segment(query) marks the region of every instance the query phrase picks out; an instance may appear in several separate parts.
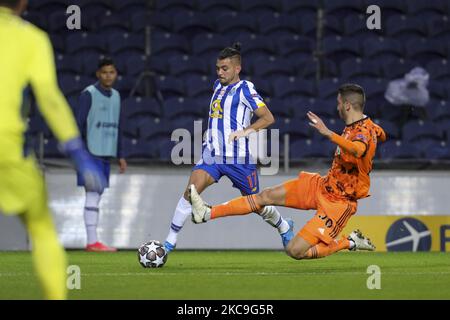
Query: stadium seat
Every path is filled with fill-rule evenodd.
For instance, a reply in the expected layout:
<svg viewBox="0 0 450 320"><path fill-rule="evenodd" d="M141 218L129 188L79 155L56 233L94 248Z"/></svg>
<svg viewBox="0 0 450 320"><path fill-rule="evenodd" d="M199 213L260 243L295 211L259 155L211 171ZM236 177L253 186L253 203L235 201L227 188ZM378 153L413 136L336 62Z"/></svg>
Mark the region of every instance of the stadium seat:
<svg viewBox="0 0 450 320"><path fill-rule="evenodd" d="M135 34L137 33L141 33L145 32L145 28L152 25L152 15L151 15L146 12L137 12L132 15L130 20L130 26L131 32ZM169 27L170 28L165 31L170 31L173 30Z"/></svg>
<svg viewBox="0 0 450 320"><path fill-rule="evenodd" d="M94 53L90 53L84 54L80 57L82 62L83 69L83 73L87 76L94 77L97 70L100 59L104 58L105 56L104 54L98 53L92 52Z"/></svg>
<svg viewBox="0 0 450 320"><path fill-rule="evenodd" d="M387 86L387 83L382 79L366 78L362 78L358 80L358 84L362 86L364 89L366 95L366 99L368 100L379 101L384 101L384 94L386 90Z"/></svg>
<svg viewBox="0 0 450 320"><path fill-rule="evenodd" d="M150 71L154 72L161 75L168 75L169 73L169 67L167 59L168 58L163 55L151 55L148 64L149 62L149 67Z"/></svg>
<svg viewBox="0 0 450 320"><path fill-rule="evenodd" d="M104 38L99 35L85 32L80 33L78 32L70 34L66 37L66 42L65 46L66 50L66 53L73 54L83 51L83 54L87 52L100 53L105 53L105 43Z"/></svg>
<svg viewBox="0 0 450 320"><path fill-rule="evenodd" d="M407 0L408 9L408 13L414 15L423 15L424 13L431 12L436 13L441 15L445 15L449 13L448 2L449 1L443 0L424 1L420 0Z"/></svg>
<svg viewBox="0 0 450 320"><path fill-rule="evenodd" d="M218 34L212 33L203 33L194 37L192 41L192 54L197 55L195 56L200 56L204 54L212 54L217 55L224 48L231 45L231 44L227 42L227 38L224 37Z"/></svg>
<svg viewBox="0 0 450 320"><path fill-rule="evenodd" d="M362 38L363 37L367 38L373 34L375 30L370 30L367 28L366 21L367 17L363 15L359 14L361 15L351 15L345 18L344 23L343 32L346 36L353 37L358 37Z"/></svg>
<svg viewBox="0 0 450 320"><path fill-rule="evenodd" d="M407 0L398 0L394 1L390 0L365 0L365 6L366 8L370 6L371 5L377 5L381 8L382 12L382 16L389 18L389 17L394 16L404 15L407 14Z"/></svg>
<svg viewBox="0 0 450 320"><path fill-rule="evenodd" d="M225 13L218 15L216 21L220 21L220 23L217 23L215 27L216 32L223 34L231 34L236 35L248 32L253 33L257 33L258 31L255 15L247 13L235 12L225 12Z"/></svg>
<svg viewBox="0 0 450 320"><path fill-rule="evenodd" d="M263 57L267 57L276 54L274 46L268 38L254 34L238 34L240 35L235 35L230 39L234 39L231 42L239 41L242 45L241 51L242 55L248 59L253 59Z"/></svg>
<svg viewBox="0 0 450 320"><path fill-rule="evenodd" d="M125 62L125 66L126 74L130 76L136 76L140 74L141 72L145 71L150 70L149 63L149 62L145 55L141 55L137 54L136 55L132 55L127 58Z"/></svg>
<svg viewBox="0 0 450 320"><path fill-rule="evenodd" d="M23 13L22 16L25 20L30 22L42 29L44 30L48 30L47 18L45 14L38 11L34 11L34 9L32 12L28 10Z"/></svg>
<svg viewBox="0 0 450 320"><path fill-rule="evenodd" d="M264 100L269 109L275 117L292 118L293 116L293 108L291 104L292 102L291 100L287 100L274 98L269 98Z"/></svg>
<svg viewBox="0 0 450 320"><path fill-rule="evenodd" d="M317 12L318 6L318 2L314 1L306 0L299 0L295 1L289 0L282 0L282 11L293 15L304 14L316 14Z"/></svg>
<svg viewBox="0 0 450 320"><path fill-rule="evenodd" d="M389 37L395 37L395 38L403 41L406 40L415 39L426 36L426 31L424 21L420 19L416 19L413 17L399 16L393 16L388 18L386 22L386 35Z"/></svg>
<svg viewBox="0 0 450 320"><path fill-rule="evenodd" d="M160 76L156 78L156 83L157 87L162 94L164 98L164 99L168 99L172 97L180 97L185 96L185 92L183 84L181 80L174 77L164 76Z"/></svg>
<svg viewBox="0 0 450 320"><path fill-rule="evenodd" d="M323 36L326 37L330 37L335 36L333 37L339 36L343 36L344 34L344 26L341 20L334 16L330 15L326 15L323 20Z"/></svg>
<svg viewBox="0 0 450 320"><path fill-rule="evenodd" d="M171 14L175 14L179 12L186 11L191 11L195 10L195 2L193 1L177 0L165 0L163 1L156 1L156 4L155 11Z"/></svg>
<svg viewBox="0 0 450 320"><path fill-rule="evenodd" d="M427 64L429 61L437 59L444 59L447 55L446 44L439 40L435 40L426 38L424 38L419 41L415 40L411 40L406 43L406 48L407 58L412 60L423 66Z"/></svg>
<svg viewBox="0 0 450 320"><path fill-rule="evenodd" d="M279 54L287 58L291 58L291 56L299 52L305 54L305 56L312 56L313 48L313 41L305 37L295 35L293 36L288 36L276 37L275 41Z"/></svg>
<svg viewBox="0 0 450 320"><path fill-rule="evenodd" d="M139 130L141 139L150 140L158 138L166 139L170 139L171 133L171 128L169 124L162 119L157 118L155 119L150 117L146 117L139 120Z"/></svg>
<svg viewBox="0 0 450 320"><path fill-rule="evenodd" d="M198 34L206 32L213 32L212 21L209 15L207 14L195 12L181 12L174 15L173 20L173 30L175 33L183 35L191 38Z"/></svg>
<svg viewBox="0 0 450 320"><path fill-rule="evenodd" d="M328 159L332 157L336 148L334 144L329 141L318 140L314 139L302 139L290 143L290 159L295 160L303 160L307 158L326 158Z"/></svg>
<svg viewBox="0 0 450 320"><path fill-rule="evenodd" d="M378 146L378 153L382 159L392 160L393 159L421 159L421 152L415 144L404 142L400 140L389 140Z"/></svg>
<svg viewBox="0 0 450 320"><path fill-rule="evenodd" d="M163 12L156 11L150 15L148 22L149 22L153 30L157 31L158 32L162 32L173 33L173 16L169 14L161 13Z"/></svg>
<svg viewBox="0 0 450 320"><path fill-rule="evenodd" d="M172 160L172 151L174 147L177 144L173 141L167 140L155 140L158 150L158 156L159 160L165 161L168 162ZM183 156L183 154L182 154L178 156ZM191 154L192 156L192 152L191 150Z"/></svg>
<svg viewBox="0 0 450 320"><path fill-rule="evenodd" d="M393 122L386 120L378 119L374 119L371 117L373 121L377 124L384 130L386 134L387 140L391 140L395 139L396 140L400 139L400 133L399 126Z"/></svg>
<svg viewBox="0 0 450 320"><path fill-rule="evenodd" d="M186 38L180 35L171 33L153 33L151 38L152 48L152 54L159 55L164 55L167 57L171 54L187 54L189 51L189 46Z"/></svg>
<svg viewBox="0 0 450 320"><path fill-rule="evenodd" d="M445 100L430 100L430 101L426 109L428 115L431 120L436 122L439 121L450 120L450 103Z"/></svg>
<svg viewBox="0 0 450 320"><path fill-rule="evenodd" d="M281 8L281 3L277 1L269 0L240 0L240 7L241 11L247 12L251 12L253 14L258 15L262 15L268 13L276 12L280 12Z"/></svg>
<svg viewBox="0 0 450 320"><path fill-rule="evenodd" d="M293 76L295 71L290 60L280 59L275 58L277 57L272 56L268 58L264 58L256 59L251 62L254 75L258 77L286 76Z"/></svg>
<svg viewBox="0 0 450 320"><path fill-rule="evenodd" d="M141 0L129 0L125 1L121 0L112 0L113 6L115 11L126 15L130 17L131 16L138 12L143 12L148 9L148 6L146 2Z"/></svg>
<svg viewBox="0 0 450 320"><path fill-rule="evenodd" d="M387 102L384 102L378 106L378 115L381 119L390 121L395 122L393 123L398 122L403 115L403 109L399 106L392 105Z"/></svg>
<svg viewBox="0 0 450 320"><path fill-rule="evenodd" d="M318 95L321 99L325 99L336 98L337 96L338 89L341 84L338 78L327 78L319 81L318 86L318 90L317 88Z"/></svg>
<svg viewBox="0 0 450 320"><path fill-rule="evenodd" d="M164 103L164 114L165 118L170 120L180 118L192 116L193 117L197 117L201 118L206 116L205 108L195 102L197 100L185 98L179 97L181 98L173 98L167 99Z"/></svg>
<svg viewBox="0 0 450 320"><path fill-rule="evenodd" d="M239 11L240 9L240 4L238 0L211 0L207 1L198 1L197 4L197 9L204 12L214 14L218 12L222 12Z"/></svg>
<svg viewBox="0 0 450 320"><path fill-rule="evenodd" d="M450 62L446 59L437 59L439 60L435 60L431 61L427 64L426 69L430 74L430 79L434 80L449 81L450 79Z"/></svg>
<svg viewBox="0 0 450 320"><path fill-rule="evenodd" d="M280 132L280 136L284 136L284 134L289 134L290 143L300 139L306 139L311 138L313 133L310 126L309 126L307 121L299 121L299 119L295 118L291 119L288 119L288 122L283 124L282 126L279 126Z"/></svg>
<svg viewBox="0 0 450 320"><path fill-rule="evenodd" d="M409 142L413 142L422 139L427 138L431 138L437 140L442 140L443 136L441 131L431 122L427 122L420 120L415 120L407 123L403 126L402 131L402 135L403 139Z"/></svg>
<svg viewBox="0 0 450 320"><path fill-rule="evenodd" d="M213 92L213 88L214 80L207 76L191 75L187 77L183 77L184 82L184 86L186 90L186 95L189 97L197 97L199 98L203 97L209 101Z"/></svg>
<svg viewBox="0 0 450 320"><path fill-rule="evenodd" d="M425 157L429 159L436 160L450 160L450 145L448 142L440 141L442 142L437 142L429 147L424 154Z"/></svg>
<svg viewBox="0 0 450 320"><path fill-rule="evenodd" d="M273 13L271 12L258 17L258 28L260 33L267 36L278 36L289 35L293 36L301 32L301 25L299 20L294 17L290 15L284 15L277 12Z"/></svg>
<svg viewBox="0 0 450 320"><path fill-rule="evenodd" d="M112 33L108 38L108 45L110 53L114 54L118 54L122 52L126 52L128 54L134 52L141 54L145 54L145 40L143 35L139 35L127 33L123 33Z"/></svg>
<svg viewBox="0 0 450 320"><path fill-rule="evenodd" d="M376 38L370 38L363 41L363 50L365 58L374 58L382 60L393 58L401 59L405 55L403 47L400 42L393 39L382 37L378 37Z"/></svg>
<svg viewBox="0 0 450 320"><path fill-rule="evenodd" d="M316 114L320 117L324 119L328 118L329 119L336 118L338 117L337 108L337 104L336 95L333 97L328 98L330 99L315 99L311 100L311 102L309 106L310 108L309 110Z"/></svg>
<svg viewBox="0 0 450 320"><path fill-rule="evenodd" d="M106 12L108 13L103 16L98 17L99 21L99 29L103 33L127 33L131 31L130 26L129 20L124 18L122 15L118 14L107 14L110 12Z"/></svg>
<svg viewBox="0 0 450 320"><path fill-rule="evenodd" d="M417 64L411 61L407 60L405 60L401 58L402 59L394 59L386 61L382 66L383 74L385 78L392 80L392 79L403 78L405 74L412 70L413 68L418 66Z"/></svg>
<svg viewBox="0 0 450 320"><path fill-rule="evenodd" d="M280 77L273 80L274 92L274 96L278 98L294 98L311 97L315 95L315 88L313 84L309 81L301 79L294 77Z"/></svg>
<svg viewBox="0 0 450 320"><path fill-rule="evenodd" d="M210 72L208 66L205 61L197 57L193 56L184 55L182 56L175 56L169 59L168 60L170 74L173 76L182 76L186 74L189 75L206 75Z"/></svg>
<svg viewBox="0 0 450 320"><path fill-rule="evenodd" d="M80 94L82 90L84 90L87 86L92 84L96 81L92 79L87 77L77 75L69 74L61 74L58 79L59 85L63 93L67 96Z"/></svg>
<svg viewBox="0 0 450 320"><path fill-rule="evenodd" d="M73 55L69 55L57 54L55 57L56 65L58 73L63 73L68 74L70 73L75 76L83 73L83 64L82 60L78 57Z"/></svg>
<svg viewBox="0 0 450 320"><path fill-rule="evenodd" d="M139 128L137 123L133 121L124 120L121 126L122 133L125 137L133 139L135 139L139 138Z"/></svg>
<svg viewBox="0 0 450 320"><path fill-rule="evenodd" d="M124 137L122 141L123 149L123 154L125 158L130 159L136 159L142 158L146 159L155 158L158 156L157 150L155 146L152 142L141 139L132 138L128 137Z"/></svg>
<svg viewBox="0 0 450 320"><path fill-rule="evenodd" d="M161 106L155 98L140 97L134 98L127 98L123 100L122 105L122 111L124 115L127 119L134 118L138 118L142 115L149 115L153 117L161 117L162 115Z"/></svg>
<svg viewBox="0 0 450 320"><path fill-rule="evenodd" d="M300 22L301 24L301 31L302 31L301 35L310 38L311 40L316 39L317 29L317 13L315 12L313 13L309 13L301 14L302 18Z"/></svg>
<svg viewBox="0 0 450 320"><path fill-rule="evenodd" d="M347 1L349 0L324 0L324 10L326 15L330 16L335 16L340 19L346 16L353 14L360 14L365 12L366 8L362 0Z"/></svg>
<svg viewBox="0 0 450 320"><path fill-rule="evenodd" d="M447 86L446 84L439 81L430 81L428 87L429 92L430 96L431 99L440 100L446 100L448 96Z"/></svg>
<svg viewBox="0 0 450 320"><path fill-rule="evenodd" d="M431 19L427 19L426 24L427 37L435 39L448 38L450 35L450 24L448 16L444 16L442 17L436 17Z"/></svg>
<svg viewBox="0 0 450 320"><path fill-rule="evenodd" d="M326 58L333 60L339 63L346 59L359 57L362 55L362 51L360 48L359 42L357 40L340 38L340 36L332 36L323 39L323 50Z"/></svg>
<svg viewBox="0 0 450 320"><path fill-rule="evenodd" d="M252 78L247 77L247 80L251 81L254 84L257 91L263 98L272 97L274 96L274 91L272 83L265 78L252 77Z"/></svg>
<svg viewBox="0 0 450 320"><path fill-rule="evenodd" d="M381 77L381 67L376 63L369 59L353 58L349 59L345 60L341 63L340 67L341 73L341 77L345 79L352 79L364 77Z"/></svg>

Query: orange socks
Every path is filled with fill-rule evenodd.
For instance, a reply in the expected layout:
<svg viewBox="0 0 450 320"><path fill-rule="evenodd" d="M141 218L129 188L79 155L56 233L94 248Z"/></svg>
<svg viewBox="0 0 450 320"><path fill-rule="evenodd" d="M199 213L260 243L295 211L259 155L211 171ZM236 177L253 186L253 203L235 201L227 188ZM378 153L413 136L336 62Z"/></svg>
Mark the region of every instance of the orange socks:
<svg viewBox="0 0 450 320"><path fill-rule="evenodd" d="M343 239L333 241L328 245L322 242L309 249L306 253L306 254L305 258L310 259L315 259L325 257L341 250L350 248L350 241L345 238L341 238Z"/></svg>
<svg viewBox="0 0 450 320"><path fill-rule="evenodd" d="M255 212L263 208L256 203L255 195L248 195L250 196L245 196L237 198L223 204L217 206L213 206L211 210L211 219L228 216L235 215L243 215Z"/></svg>

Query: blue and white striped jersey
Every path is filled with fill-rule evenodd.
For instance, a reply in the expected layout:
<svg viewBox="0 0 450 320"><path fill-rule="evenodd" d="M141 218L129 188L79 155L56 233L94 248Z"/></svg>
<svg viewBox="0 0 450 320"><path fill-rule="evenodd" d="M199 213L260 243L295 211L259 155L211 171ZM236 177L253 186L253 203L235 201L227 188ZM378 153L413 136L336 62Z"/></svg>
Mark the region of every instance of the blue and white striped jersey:
<svg viewBox="0 0 450 320"><path fill-rule="evenodd" d="M236 83L223 87L217 79L214 84L214 93L211 99L207 134L206 139L206 146L212 153L215 158L222 157L224 163L242 163L242 161L249 163L250 155L248 138L242 138L229 144L228 142L230 133L244 129L250 125L254 110L266 105L262 98L255 89L254 84L249 81L242 80Z"/></svg>

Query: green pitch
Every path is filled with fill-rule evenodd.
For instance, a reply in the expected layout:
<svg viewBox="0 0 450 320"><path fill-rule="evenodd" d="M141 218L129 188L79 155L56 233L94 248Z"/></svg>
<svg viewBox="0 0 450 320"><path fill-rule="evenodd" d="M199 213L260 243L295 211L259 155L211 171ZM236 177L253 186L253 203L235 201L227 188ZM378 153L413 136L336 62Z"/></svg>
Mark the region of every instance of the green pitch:
<svg viewBox="0 0 450 320"><path fill-rule="evenodd" d="M287 257L282 251L176 251L170 254L166 265L159 269L145 269L140 266L135 251L126 251L115 253L90 253L71 251L68 255L70 264L79 266L81 270L81 290L70 290L70 299L228 299L404 299L450 299L450 254L442 253L386 253L344 252L323 259L306 261L296 261ZM23 252L0 252L0 299L40 299L40 292L32 270L30 254ZM368 290L367 285L368 275L367 268L371 265L378 265L381 270L381 289Z"/></svg>

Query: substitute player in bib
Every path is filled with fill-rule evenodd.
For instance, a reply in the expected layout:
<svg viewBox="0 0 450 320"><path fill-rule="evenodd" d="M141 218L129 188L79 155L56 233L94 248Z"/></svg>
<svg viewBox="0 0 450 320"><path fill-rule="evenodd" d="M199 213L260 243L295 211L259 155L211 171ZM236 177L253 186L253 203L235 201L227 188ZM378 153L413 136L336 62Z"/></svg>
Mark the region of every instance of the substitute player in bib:
<svg viewBox="0 0 450 320"><path fill-rule="evenodd" d="M85 88L80 95L77 111L77 123L90 153L94 156L97 164L102 170L107 182L107 187L109 187L110 168L110 161L114 158L118 158L119 170L121 174L125 172L128 164L122 155L121 140L121 101L119 92L112 87L117 79L117 71L113 61L107 57L99 61L98 68L96 74L98 82ZM97 231L97 227L99 219L99 206L102 194L86 190L86 194L84 210L84 216L87 238L87 242L86 251L95 252L113 252L117 249L104 244L98 240ZM85 182L81 174L77 174L77 186L85 186Z"/></svg>
<svg viewBox="0 0 450 320"><path fill-rule="evenodd" d="M249 152L249 134L268 127L274 123L274 117L251 82L240 79L241 64L240 43L222 50L217 58L216 69L218 78L215 82L213 88L214 92L211 99L207 135L204 142L202 158L194 168L188 182L188 186L178 203L171 224L169 234L165 242L165 248L169 252L175 248L178 234L192 210L189 200L189 186L193 184L200 193L212 184L218 182L222 176L226 176L232 181L235 188L239 189L242 195L251 195L259 192L259 182L256 163ZM292 220L287 221L283 219L274 206L266 206L256 211L268 223L278 229L285 246L293 236ZM251 125L253 113L259 118Z"/></svg>
<svg viewBox="0 0 450 320"><path fill-rule="evenodd" d="M382 128L375 124L363 113L365 101L364 89L355 84L346 84L339 87L337 99L337 109L341 119L347 124L341 136L328 129L320 118L312 112L308 112L311 126L338 146L334 158L331 168L326 176L322 177L316 173L301 172L297 178L278 186L267 189L258 194L241 197L211 208L202 201L194 185L190 186L193 211L192 219L196 223L201 223L209 220L232 215L243 215L263 208L268 205L275 205L305 210L314 209L318 212L289 243L286 248L288 255L296 259L321 258L344 249L357 250L375 250L374 245L357 230L351 233L348 237L337 238L351 216L356 213L357 205L357 200L368 196L370 184L369 174L372 169L372 163L378 141L385 142L386 136Z"/></svg>
<svg viewBox="0 0 450 320"><path fill-rule="evenodd" d="M89 191L102 192L105 185L104 179L98 168L85 148L79 134L75 120L67 103L57 85L52 47L47 34L27 22L23 21L19 16L26 6L26 0L0 0L0 151L0 211L9 215L18 215L25 225L32 242L34 266L46 299L65 299L67 295L66 280L66 259L64 251L58 240L52 217L48 207L45 183L34 157L24 150L25 121L21 111L23 89L30 84L36 97L41 113L62 146L62 150L72 159L78 172L82 173Z"/></svg>

